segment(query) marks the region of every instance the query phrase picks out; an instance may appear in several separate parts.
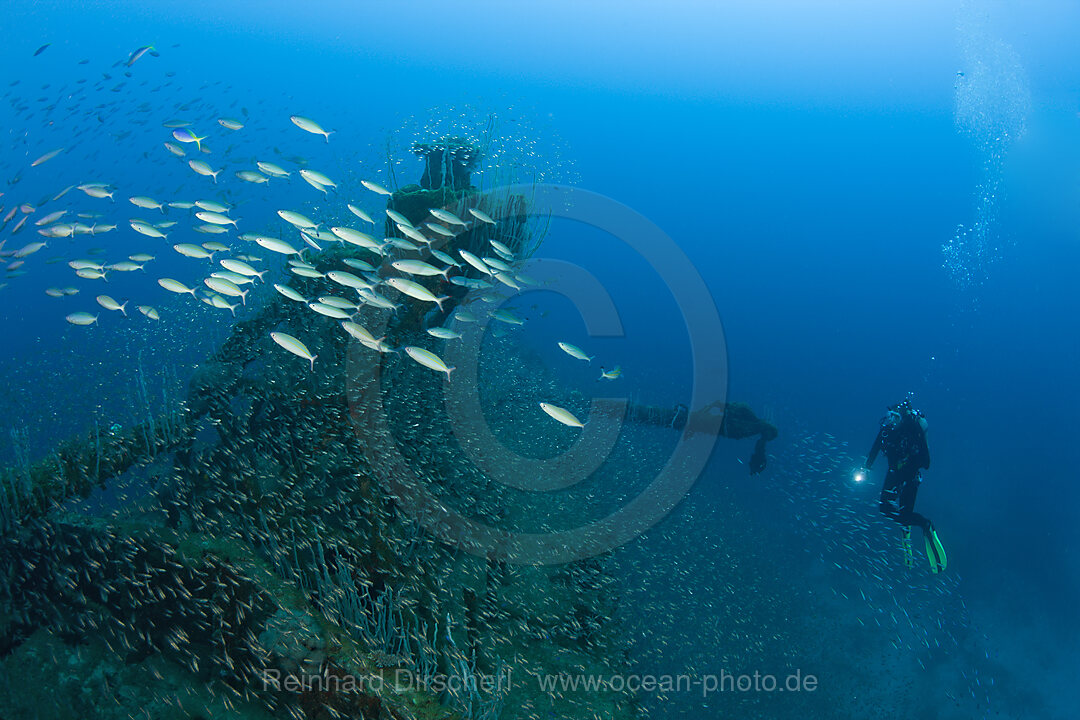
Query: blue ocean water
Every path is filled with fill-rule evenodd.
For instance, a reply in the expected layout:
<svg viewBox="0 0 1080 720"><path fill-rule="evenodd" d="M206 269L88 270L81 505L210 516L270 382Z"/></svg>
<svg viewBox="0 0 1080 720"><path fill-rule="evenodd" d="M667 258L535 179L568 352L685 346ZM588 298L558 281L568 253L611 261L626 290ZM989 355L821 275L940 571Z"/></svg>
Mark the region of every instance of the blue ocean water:
<svg viewBox="0 0 1080 720"><path fill-rule="evenodd" d="M1006 3L675 3L669 9L634 3L457 4L130 2L72 4L15 1L4 10L8 41L0 50L2 212L24 203L40 207L17 236L0 230L7 252L38 239L32 224L47 208L102 212L118 229L98 237L56 238L0 281L0 315L7 347L0 364L10 383L0 406L35 458L95 423L129 425L143 418L140 377L150 398L182 392L187 376L229 336L233 320L161 290L159 276L199 283L199 263L129 229L129 218L185 220L185 213L134 208L128 196L232 203L244 231L278 234L283 206L322 212L355 198L375 217L383 199L359 187L360 178L395 187L417 180L423 164L408 152L412 141L456 131L479 134L493 115L504 159L484 182L545 182L583 188L630 207L673 239L708 288L723 323L727 400L746 402L780 429L765 474L747 477L751 441L722 441L684 504L629 550L620 575L641 613L626 620L649 640L630 649L639 672L685 672L754 671L738 663L741 626L718 607L737 582L758 634L782 607L816 609L786 657L745 651L744 660L775 657L764 673L818 661L831 633L851 633L855 655L824 655L820 682L846 698L891 696L927 717L1068 717L1077 699L1067 680L1078 665L1076 608L1080 590L1072 436L1079 394L1074 271L1080 260L1080 78L1071 47L1080 9L1061 2ZM655 406L689 402L693 345L668 281L621 240L598 229L556 219L537 254L587 269L612 296L626 336L591 338L578 310L553 292L528 293L512 305L526 320L520 341L584 396L621 395ZM959 648L940 657L903 644L877 674L860 675L890 631L847 627L866 605L850 590L829 606L800 601L874 575L835 554L851 533L881 532L867 542L886 548L889 528L876 521L880 466L866 486L851 483L885 411L910 393L929 420L930 465L915 508L933 518L949 551L949 583L917 601ZM804 701L643 693L640 701L653 717L799 716ZM298 179L250 186L232 176L258 159L317 168L349 188L324 197ZM111 275L107 290L73 277L67 263L98 245L113 262L137 251L157 254L152 271ZM171 119L192 120L222 170L216 184L165 151ZM901 605L911 587L932 588L916 536L918 576L895 574L875 587ZM90 199L76 190L51 202L64 187L92 181L116 187L115 201ZM597 360L567 367L555 341L574 337ZM104 290L130 302L127 319L98 307L92 297ZM328 142L289 123L291 114L314 118L332 132ZM73 327L63 317L78 310L100 315L96 327ZM600 364L625 369L618 383L597 383ZM142 303L161 309L161 325L151 325L133 308ZM43 290L74 284L81 293L57 300ZM857 519L820 512L817 503L851 508ZM145 44L155 49L129 66L114 65ZM741 542L749 556L721 554L724 542ZM220 116L245 123L235 134L216 124ZM35 168L32 161L60 146L65 152ZM748 576L723 573L741 562L756 568ZM699 539L690 547L671 544L672 533ZM188 234L180 243L218 239Z"/></svg>

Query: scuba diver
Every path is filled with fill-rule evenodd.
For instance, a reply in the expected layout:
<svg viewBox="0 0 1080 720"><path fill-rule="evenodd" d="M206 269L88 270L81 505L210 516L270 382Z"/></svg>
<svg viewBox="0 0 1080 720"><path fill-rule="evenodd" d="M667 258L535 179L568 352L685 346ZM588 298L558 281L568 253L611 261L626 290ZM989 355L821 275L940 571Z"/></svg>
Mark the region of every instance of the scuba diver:
<svg viewBox="0 0 1080 720"><path fill-rule="evenodd" d="M918 525L923 531L926 551L932 573L946 569L947 558L931 520L914 511L917 492L922 481L921 470L930 468L930 457L926 437L927 421L920 411L913 408L909 398L889 408L881 422L879 432L869 453L864 468L857 472L856 479L860 481L866 478L880 451L884 451L888 462L888 470L883 485L879 506L881 512L901 525L903 529L902 543L907 567L912 565L911 526Z"/></svg>

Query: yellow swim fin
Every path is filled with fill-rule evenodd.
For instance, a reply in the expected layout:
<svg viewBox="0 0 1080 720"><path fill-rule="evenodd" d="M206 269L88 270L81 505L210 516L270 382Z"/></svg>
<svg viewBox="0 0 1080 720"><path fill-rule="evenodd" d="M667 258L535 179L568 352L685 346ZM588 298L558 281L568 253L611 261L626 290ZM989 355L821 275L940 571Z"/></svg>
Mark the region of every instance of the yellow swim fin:
<svg viewBox="0 0 1080 720"><path fill-rule="evenodd" d="M930 541L935 552L939 571L944 571L947 566L947 556L938 536L935 529L931 526L929 534Z"/></svg>
<svg viewBox="0 0 1080 720"><path fill-rule="evenodd" d="M935 574L939 572L939 567L935 549L928 533L923 536L924 537L926 552L930 567L931 572Z"/></svg>

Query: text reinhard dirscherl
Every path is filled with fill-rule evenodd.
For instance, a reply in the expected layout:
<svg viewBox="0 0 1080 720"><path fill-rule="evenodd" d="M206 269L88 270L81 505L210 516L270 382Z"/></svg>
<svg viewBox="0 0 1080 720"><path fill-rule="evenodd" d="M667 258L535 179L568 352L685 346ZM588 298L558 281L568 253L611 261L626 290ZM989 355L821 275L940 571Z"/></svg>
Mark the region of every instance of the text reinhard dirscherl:
<svg viewBox="0 0 1080 720"><path fill-rule="evenodd" d="M818 677L797 670L781 676L758 672L735 674L722 669L718 673L697 675L681 674L628 674L596 675L563 673L553 674L529 673L528 677L545 693L603 692L630 693L699 693L703 696L725 692L814 692L818 687ZM306 674L285 673L279 670L267 669L262 672L263 689L298 693L311 692L378 693L386 689L397 691L424 691L436 693L478 693L483 695L504 694L512 688L511 671L491 675L478 673L467 676L438 674L423 676L407 669L365 675L320 673Z"/></svg>

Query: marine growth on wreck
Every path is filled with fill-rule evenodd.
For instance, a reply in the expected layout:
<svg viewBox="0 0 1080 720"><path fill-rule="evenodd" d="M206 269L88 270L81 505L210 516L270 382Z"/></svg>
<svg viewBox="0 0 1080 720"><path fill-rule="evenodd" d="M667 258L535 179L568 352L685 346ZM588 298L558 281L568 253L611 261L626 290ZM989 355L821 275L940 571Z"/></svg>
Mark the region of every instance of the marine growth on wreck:
<svg viewBox="0 0 1080 720"><path fill-rule="evenodd" d="M442 543L395 504L396 468L385 459L391 446L441 496L467 498L484 479L463 454L442 400L442 378L398 349L433 345L429 330L499 310L484 303L484 293L500 282L521 289L515 273L543 241L545 220L531 216L526 193L479 192L470 179L484 151L464 137L442 137L412 145L425 164L419 182L385 191L385 212L356 244L341 228L358 222L342 204L312 225L275 233L279 243L306 242L302 253L267 257L261 268L282 279L277 293L259 286L224 339L188 380L185 396L158 403L144 397L144 419L128 427L93 427L36 459L19 454L15 465L4 469L0 505L3 623L0 644L30 678L59 660L58 648L75 648L71 679L48 695L5 693L4 703L42 717L63 717L75 707L81 716L389 718L631 717L635 706L629 695L544 692L522 679L530 674L587 669L612 672L623 662L603 558L561 566L523 566ZM552 383L542 368L510 357L511 345L495 343L487 360L512 372L520 395L499 400L504 412L526 403L528 384ZM428 303L377 288L403 258L430 263L446 270L407 278L439 301ZM315 360L293 358L267 342L271 331L299 338ZM498 495L487 493L471 507L481 517L499 515ZM210 289L191 293L211 305L224 298ZM349 273L346 286L331 279L333 269Z"/></svg>

